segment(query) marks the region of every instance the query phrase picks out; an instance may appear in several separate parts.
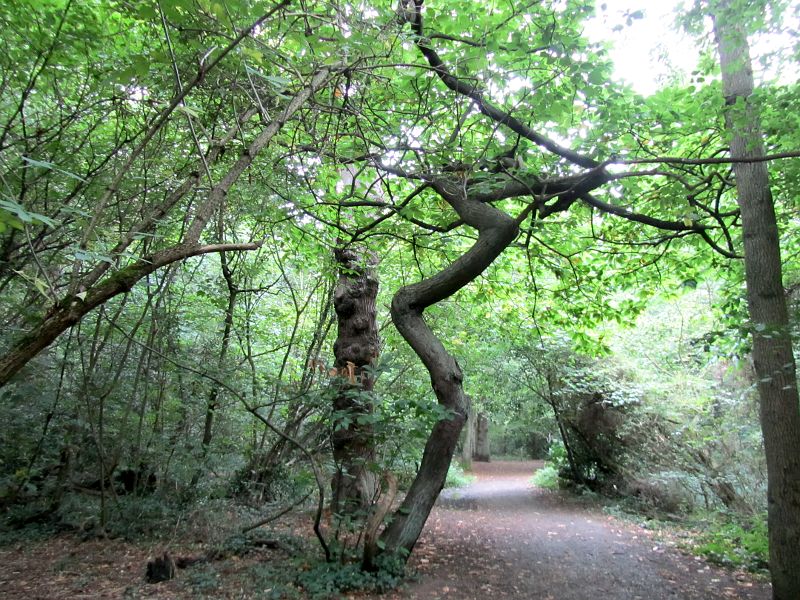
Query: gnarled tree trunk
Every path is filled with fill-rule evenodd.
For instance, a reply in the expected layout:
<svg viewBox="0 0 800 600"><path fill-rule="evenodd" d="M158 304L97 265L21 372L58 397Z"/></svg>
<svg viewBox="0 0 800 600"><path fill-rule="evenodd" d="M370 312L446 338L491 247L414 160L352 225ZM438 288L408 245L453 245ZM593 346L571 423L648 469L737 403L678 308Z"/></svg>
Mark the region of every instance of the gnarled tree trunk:
<svg viewBox="0 0 800 600"><path fill-rule="evenodd" d="M376 302L378 282L374 267L376 261L373 256L352 248L337 248L334 255L339 266L339 276L333 300L338 322L338 335L334 347L337 393L333 405L335 415L332 434L333 454L337 469L333 484L332 512L355 517L367 508L374 497L377 485L376 477L368 467L374 459L373 428L367 417L373 413L371 392L375 381L368 370L378 356L380 344L376 318Z"/></svg>

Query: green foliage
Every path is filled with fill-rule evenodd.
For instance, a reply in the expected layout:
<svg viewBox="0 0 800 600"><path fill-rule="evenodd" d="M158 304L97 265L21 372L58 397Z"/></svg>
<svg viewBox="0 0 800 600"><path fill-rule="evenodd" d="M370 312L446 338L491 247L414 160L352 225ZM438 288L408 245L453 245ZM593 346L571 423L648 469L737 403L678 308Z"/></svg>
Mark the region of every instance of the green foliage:
<svg viewBox="0 0 800 600"><path fill-rule="evenodd" d="M282 600L293 599L302 597L301 592L295 586L293 581L288 579L285 564L272 564L270 560L254 564L249 567L242 577L244 588L252 588L252 597L258 600Z"/></svg>
<svg viewBox="0 0 800 600"><path fill-rule="evenodd" d="M704 524L703 529L693 543L693 551L718 564L735 568L742 568L756 572L767 571L769 558L766 514L761 514L747 521L734 519L714 518Z"/></svg>
<svg viewBox="0 0 800 600"><path fill-rule="evenodd" d="M467 486L475 480L475 476L466 474L462 466L454 460L449 467L445 483L445 487L450 488L458 488Z"/></svg>
<svg viewBox="0 0 800 600"><path fill-rule="evenodd" d="M247 464L234 473L230 485L230 493L237 498L250 501L257 505L266 502L284 502L303 495L314 485L313 473L303 469L291 469L283 465L270 465L266 456L256 453L251 458Z"/></svg>
<svg viewBox="0 0 800 600"><path fill-rule="evenodd" d="M395 588L401 583L404 572L404 561L387 556L381 556L377 571L373 572L363 571L358 564L346 563L315 562L298 573L296 581L298 585L302 587L307 597L320 600L330 598L337 598L341 594L353 591L362 591L384 593Z"/></svg>
<svg viewBox="0 0 800 600"><path fill-rule="evenodd" d="M569 467L568 457L565 445L562 440L554 440L551 444L548 451L548 459L550 463L555 469L560 470L568 469Z"/></svg>
<svg viewBox="0 0 800 600"><path fill-rule="evenodd" d="M547 489L554 490L560 488L559 468L550 464L545 464L542 468L538 469L534 474L532 478L532 483L537 486Z"/></svg>
<svg viewBox="0 0 800 600"><path fill-rule="evenodd" d="M197 597L213 597L214 592L216 592L221 583L219 571L212 565L202 565L201 568L192 569L188 571L185 584Z"/></svg>
<svg viewBox="0 0 800 600"><path fill-rule="evenodd" d="M259 250L200 256L158 270L84 317L0 391L0 498L19 522L46 513L47 524L84 530L103 522L111 535L152 536L187 517L213 513L230 491L256 506L291 502L316 486L305 447L328 475L331 422L345 428L351 416L331 412L333 246L352 240L363 242L380 258L379 322L390 324L388 308L397 289L457 263L477 237L419 177L457 161L476 166L515 145L526 166L502 180L471 166L463 172L473 191L493 192L518 179L555 181L579 169L486 119L473 100L452 94L432 75L388 3L366 3L333 19L329 3L306 2L300 19L278 11L222 59L231 39L274 6L261 0L130 2L17 0L0 3L2 94L0 98L0 313L3 353L51 315L57 301L70 303L184 241L192 218L207 208L213 217L194 242L202 244L259 240ZM728 165L659 165L656 176L634 175L638 165L594 193L617 210L613 215L578 201L548 216L541 205L522 219L519 241L457 295L426 309L426 319L464 371L464 386L476 409L491 414L493 451L521 457L539 455L563 424L577 463L570 466L563 441L550 444L550 465L535 476L552 483L557 471L627 495L637 481L677 489L695 506L762 509L765 483L748 366L749 335L741 265L715 255L698 235L653 228L621 217L635 213L675 223L699 223L718 245L739 253L738 222ZM676 79L646 99L615 82L606 51L582 36L591 2L528 3L530 5L458 3L444 10L426 2L425 26L443 35L432 40L453 72L535 131L594 158L724 157L727 142L721 130L724 102L712 59L705 58L685 84ZM383 355L371 371L376 389L361 399L375 410L361 419L375 429L376 471L393 470L406 488L417 471L425 438L438 420L453 418L432 393L427 372L393 326L382 327ZM770 163L789 285L798 282L798 160ZM798 147L798 85L769 84L757 91L768 147L781 151ZM71 486L91 487L107 469L146 465L159 472L156 494L109 496L103 515L95 495L72 493ZM341 61L355 67L336 73L294 117L278 118L318 66ZM324 565L318 593L382 584L356 581L361 574ZM243 157L254 161L216 207L209 204L208 188L227 178ZM516 219L542 199L528 191L493 203ZM780 2L769 11L748 7L745 24L758 29L778 27ZM248 144L265 132L266 123L283 125L258 156L249 156ZM453 464L446 485L464 485L470 479ZM615 427L591 430L592 415L613 420ZM200 68L202 77L179 103L175 94L193 83ZM216 156L209 154L231 129L233 135ZM454 34L476 43L452 43ZM198 594L214 590L199 581Z"/></svg>

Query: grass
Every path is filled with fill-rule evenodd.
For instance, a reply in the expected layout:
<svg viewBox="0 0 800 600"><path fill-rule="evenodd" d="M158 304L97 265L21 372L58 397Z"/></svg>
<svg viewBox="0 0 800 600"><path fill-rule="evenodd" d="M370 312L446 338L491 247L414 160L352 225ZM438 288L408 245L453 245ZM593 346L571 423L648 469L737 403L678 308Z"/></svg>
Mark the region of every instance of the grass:
<svg viewBox="0 0 800 600"><path fill-rule="evenodd" d="M717 515L703 523L704 527L693 540L691 551L706 558L711 562L729 567L740 568L753 572L762 572L768 568L768 543L766 514L753 517L748 520L731 519Z"/></svg>

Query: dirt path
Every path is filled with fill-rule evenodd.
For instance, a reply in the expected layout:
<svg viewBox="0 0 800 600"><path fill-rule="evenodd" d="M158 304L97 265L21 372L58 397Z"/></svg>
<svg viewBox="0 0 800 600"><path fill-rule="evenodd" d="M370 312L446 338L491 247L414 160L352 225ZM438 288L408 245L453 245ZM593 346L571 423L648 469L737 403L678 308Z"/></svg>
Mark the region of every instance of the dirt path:
<svg viewBox="0 0 800 600"><path fill-rule="evenodd" d="M722 571L654 541L646 530L613 518L566 495L538 489L529 484L532 474L542 463L495 463L475 465L478 480L466 489L446 491L428 521L426 528L409 562L420 576L398 591L379 596L362 593L345 595L360 600L499 600L503 599L564 600L714 600L731 599L770 600L770 587L743 575ZM98 538L83 542L77 535L60 535L43 541L0 547L0 596L3 600L146 599L167 600L285 598L305 598L310 596L292 583L298 567L296 556L282 549L259 548L241 557L236 555L179 571L177 579L155 585L144 583L144 570L147 559L163 551L164 543L135 543ZM298 513L272 532L284 531L290 540L308 532L308 516ZM169 546L175 556L201 555L208 545L185 540Z"/></svg>
<svg viewBox="0 0 800 600"><path fill-rule="evenodd" d="M420 573L419 581L390 596L396 599L476 599L525 598L545 600L713 600L734 598L767 600L771 597L769 585L752 581L749 577L720 570L654 542L647 531L571 501L559 494L536 488L530 482L531 475L541 462L495 462L475 464L476 483L459 490L446 491L432 514L410 562Z"/></svg>

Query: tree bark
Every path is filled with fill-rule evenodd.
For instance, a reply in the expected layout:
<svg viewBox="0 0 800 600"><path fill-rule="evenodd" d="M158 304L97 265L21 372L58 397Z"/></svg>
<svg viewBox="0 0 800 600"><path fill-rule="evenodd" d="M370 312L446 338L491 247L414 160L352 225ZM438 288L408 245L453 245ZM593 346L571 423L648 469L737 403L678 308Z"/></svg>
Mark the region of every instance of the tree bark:
<svg viewBox="0 0 800 600"><path fill-rule="evenodd" d="M206 468L206 462L213 437L214 425L217 411L220 405L220 396L223 390L222 386L217 382L212 382L207 399L202 439L200 460L190 482L189 489L194 490ZM226 253L220 253L221 268L228 292L228 300L224 314L223 333L217 363L218 371L223 372L230 344L234 317L239 291L233 280L233 275L230 269Z"/></svg>
<svg viewBox="0 0 800 600"><path fill-rule="evenodd" d="M753 331L752 355L757 376L760 401L760 415L768 472L768 523L773 599L792 600L800 598L800 456L800 408L798 401L797 381L786 299L782 283L782 268L778 230L766 164L762 162L740 163L733 165L742 221L748 307ZM726 125L731 137L731 158L761 158L765 155L759 116L750 99L754 86L749 48L745 33L734 16L733 3L725 0L713 5L714 30L720 61L726 106Z"/></svg>
<svg viewBox="0 0 800 600"><path fill-rule="evenodd" d="M470 469L471 467L475 450L475 437L476 415L474 408L469 397L467 397L467 414L466 423L464 429L464 436L462 448L462 458L461 456L462 466L466 469Z"/></svg>
<svg viewBox="0 0 800 600"><path fill-rule="evenodd" d="M226 253L222 252L220 256L222 273L228 289L228 300L224 315L223 334L217 364L220 371L224 368L230 344L237 299L239 291L234 282L232 273L228 263ZM213 428L216 412L219 407L219 398L222 388L218 383L214 382L209 392L206 408L206 412L202 440L201 439L202 456L205 460L213 437Z"/></svg>
<svg viewBox="0 0 800 600"><path fill-rule="evenodd" d="M334 255L339 266L339 275L333 301L338 321L338 334L334 347L337 394L333 401L334 417L332 436L333 455L337 468L333 483L332 513L354 517L365 514L365 510L373 500L377 487L377 479L368 466L374 461L374 446L373 427L368 418L373 414L372 392L374 380L369 370L379 353L380 345L376 315L376 300L378 289L378 280L374 269L375 259L367 253L350 248L337 248Z"/></svg>
<svg viewBox="0 0 800 600"><path fill-rule="evenodd" d="M490 462L489 422L488 418L484 413L480 413L477 417L476 426L476 445L473 457L476 462Z"/></svg>
<svg viewBox="0 0 800 600"><path fill-rule="evenodd" d="M394 296L391 307L393 321L398 330L422 361L430 375L433 389L440 405L450 412L450 416L435 423L426 444L419 471L402 504L381 536L384 553L405 559L413 549L436 499L443 486L467 411L467 401L462 388L462 372L455 358L449 354L425 321L423 313L426 308L452 295L479 276L518 235L518 225L514 219L490 205L469 197L462 180L433 180L430 185L448 202L465 224L478 230L478 240L468 251L445 269L427 279L400 289Z"/></svg>

